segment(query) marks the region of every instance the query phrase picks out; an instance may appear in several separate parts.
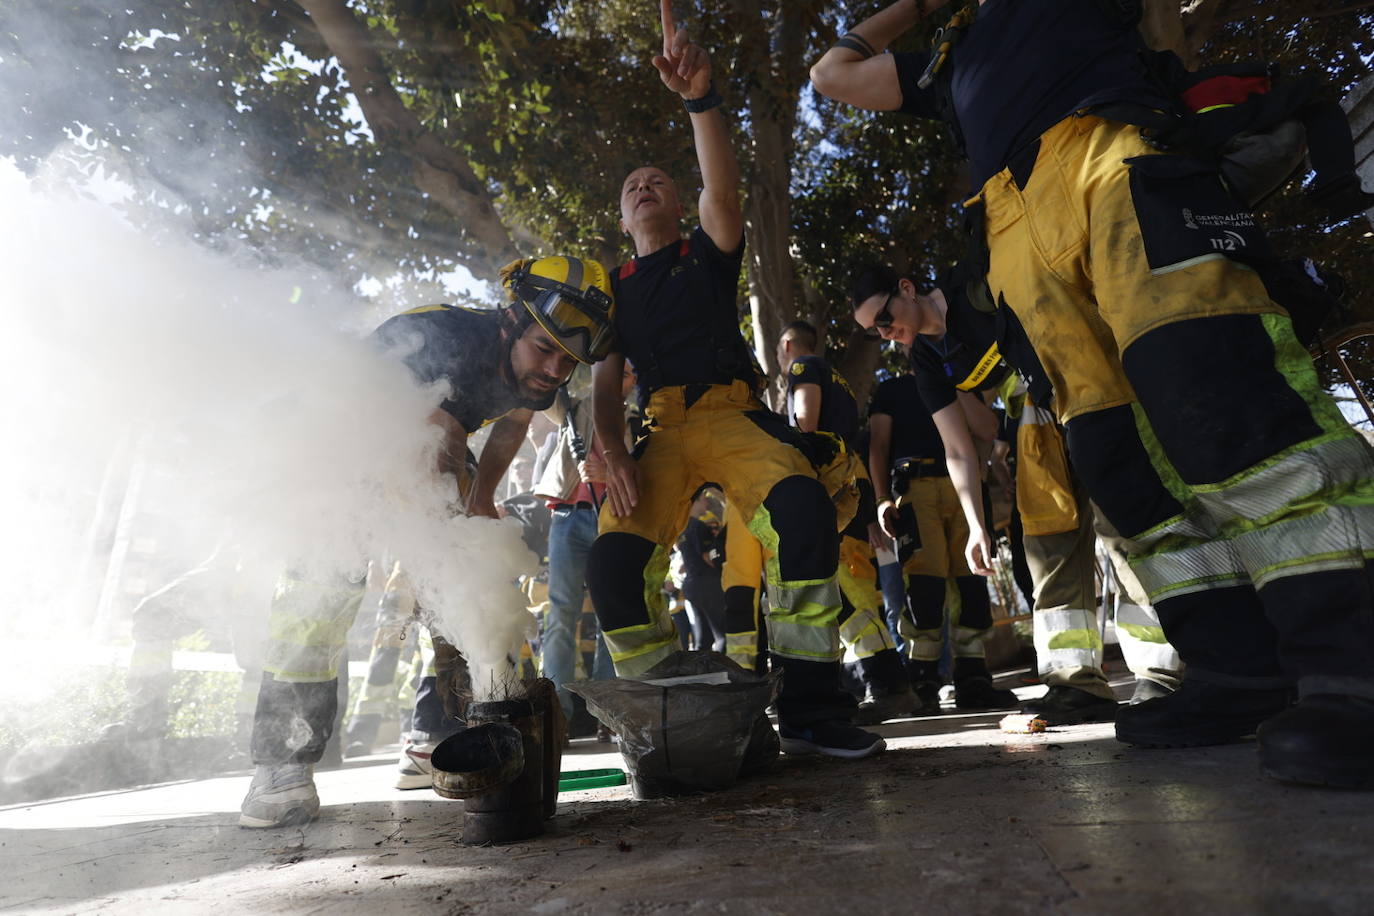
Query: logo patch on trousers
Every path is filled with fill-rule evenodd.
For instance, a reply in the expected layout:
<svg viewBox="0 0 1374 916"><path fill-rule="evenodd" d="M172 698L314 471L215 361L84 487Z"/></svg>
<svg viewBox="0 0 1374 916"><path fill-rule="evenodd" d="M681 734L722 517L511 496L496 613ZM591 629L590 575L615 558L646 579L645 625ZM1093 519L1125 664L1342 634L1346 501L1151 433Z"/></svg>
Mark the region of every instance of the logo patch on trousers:
<svg viewBox="0 0 1374 916"><path fill-rule="evenodd" d="M1152 272L1159 273L1184 268L1198 260L1229 253L1243 253L1250 258L1268 256L1268 246L1253 214L1232 198L1213 167L1181 156L1169 155L1151 155L1128 159L1131 196L1148 264Z"/></svg>
<svg viewBox="0 0 1374 916"><path fill-rule="evenodd" d="M1241 234L1232 230L1225 230L1223 238L1211 237L1210 241L1214 249L1224 251L1238 251L1243 249L1247 246L1246 239Z"/></svg>

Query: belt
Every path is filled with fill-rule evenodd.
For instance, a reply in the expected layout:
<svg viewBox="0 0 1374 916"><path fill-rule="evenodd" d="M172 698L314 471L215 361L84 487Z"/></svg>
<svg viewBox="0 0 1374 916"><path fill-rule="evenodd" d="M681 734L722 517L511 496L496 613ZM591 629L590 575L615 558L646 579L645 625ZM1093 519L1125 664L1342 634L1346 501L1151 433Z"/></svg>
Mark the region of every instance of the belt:
<svg viewBox="0 0 1374 916"><path fill-rule="evenodd" d="M906 474L911 477L948 476L948 472L943 458L909 458L897 462L894 466L894 470Z"/></svg>
<svg viewBox="0 0 1374 916"><path fill-rule="evenodd" d="M590 502L584 500L575 503L561 502L552 503L549 510L554 511L578 509L595 509L596 507Z"/></svg>

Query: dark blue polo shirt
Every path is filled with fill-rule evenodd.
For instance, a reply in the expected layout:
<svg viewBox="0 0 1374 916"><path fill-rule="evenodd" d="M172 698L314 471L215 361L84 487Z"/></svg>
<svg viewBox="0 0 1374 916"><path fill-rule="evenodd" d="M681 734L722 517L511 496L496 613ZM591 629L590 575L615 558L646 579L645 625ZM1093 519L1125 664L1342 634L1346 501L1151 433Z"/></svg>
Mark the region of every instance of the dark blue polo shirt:
<svg viewBox="0 0 1374 916"><path fill-rule="evenodd" d="M978 8L977 17L958 43L945 66L952 67L952 96L971 167L972 188L976 190L1051 126L1076 111L1111 102L1133 102L1160 109L1168 106L1146 73L1138 52L1138 35L1111 22L1095 0L987 0ZM939 118L937 86L919 89L916 82L928 63L929 53L895 53L899 83L904 98L900 111L917 116Z"/></svg>
<svg viewBox="0 0 1374 916"><path fill-rule="evenodd" d="M876 414L888 414L892 419L889 465L894 465L900 460L912 458L943 459L945 454L943 441L927 407L922 400L917 379L911 375L901 375L882 381L874 392L869 411L870 417Z"/></svg>
<svg viewBox="0 0 1374 916"><path fill-rule="evenodd" d="M435 305L415 309L390 318L375 330L372 337L380 346L395 353L422 384L431 384L442 379L449 383L451 392L439 407L455 419L470 433L518 408L544 410L552 405L556 391L536 400L522 398L504 378L507 346L501 335L501 317L497 310Z"/></svg>
<svg viewBox="0 0 1374 916"><path fill-rule="evenodd" d="M845 441L846 445L852 448L858 433L859 419L856 401L846 381L824 358L813 354L795 359L787 372L787 410L789 422L796 426L794 395L796 386L803 384L814 384L819 386L821 395L818 429L838 436Z"/></svg>
<svg viewBox="0 0 1374 916"><path fill-rule="evenodd" d="M639 379L641 398L657 388L728 383L734 377L754 383L751 355L739 329L738 287L744 252L743 238L734 252L721 252L700 226L689 236L625 264L611 277L617 305L615 323L619 351L633 364Z"/></svg>
<svg viewBox="0 0 1374 916"><path fill-rule="evenodd" d="M971 272L958 265L943 274L937 284L946 301L946 333L940 337L919 334L910 351L910 362L923 402L932 414L956 401L958 390L981 392L1000 387L1011 372L1018 372L1026 382L1033 403L1048 409L1052 388L1041 364L1013 310L1000 308L990 314L974 307L966 291Z"/></svg>

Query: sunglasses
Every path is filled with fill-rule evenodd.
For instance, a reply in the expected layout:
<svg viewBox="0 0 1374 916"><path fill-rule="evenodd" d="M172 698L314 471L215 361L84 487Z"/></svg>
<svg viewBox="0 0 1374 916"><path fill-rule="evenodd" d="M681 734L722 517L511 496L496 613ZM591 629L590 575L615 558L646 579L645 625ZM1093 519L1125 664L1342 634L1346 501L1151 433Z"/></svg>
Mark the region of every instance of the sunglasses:
<svg viewBox="0 0 1374 916"><path fill-rule="evenodd" d="M895 320L890 308L892 299L897 295L897 290L893 290L888 295L881 309L875 314L872 326L865 329L865 336L871 339L878 340L882 339L881 329L891 327Z"/></svg>

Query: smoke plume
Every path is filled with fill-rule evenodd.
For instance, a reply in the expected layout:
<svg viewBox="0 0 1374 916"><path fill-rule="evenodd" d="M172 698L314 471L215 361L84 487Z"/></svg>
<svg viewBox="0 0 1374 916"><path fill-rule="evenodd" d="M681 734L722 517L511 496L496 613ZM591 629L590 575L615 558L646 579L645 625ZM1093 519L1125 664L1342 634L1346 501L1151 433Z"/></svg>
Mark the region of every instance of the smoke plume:
<svg viewBox="0 0 1374 916"><path fill-rule="evenodd" d="M150 540L163 568L191 568L216 549L233 551L248 575L270 578L289 564L346 573L388 556L399 559L411 574L420 603L438 616L440 630L470 657L478 685L499 679L501 666L530 624L512 580L533 566L515 523L451 517L452 484L433 473L438 431L425 420L444 392L419 388L401 365L374 349L364 336L387 315L346 289L324 288L290 269L261 270L244 253L214 254L173 235L134 227L109 206L72 192L45 193L6 161L0 163L0 408L3 427L0 568L11 598L0 607L0 625L7 634L34 637L108 632L118 603L110 601L110 556L128 539Z"/></svg>

